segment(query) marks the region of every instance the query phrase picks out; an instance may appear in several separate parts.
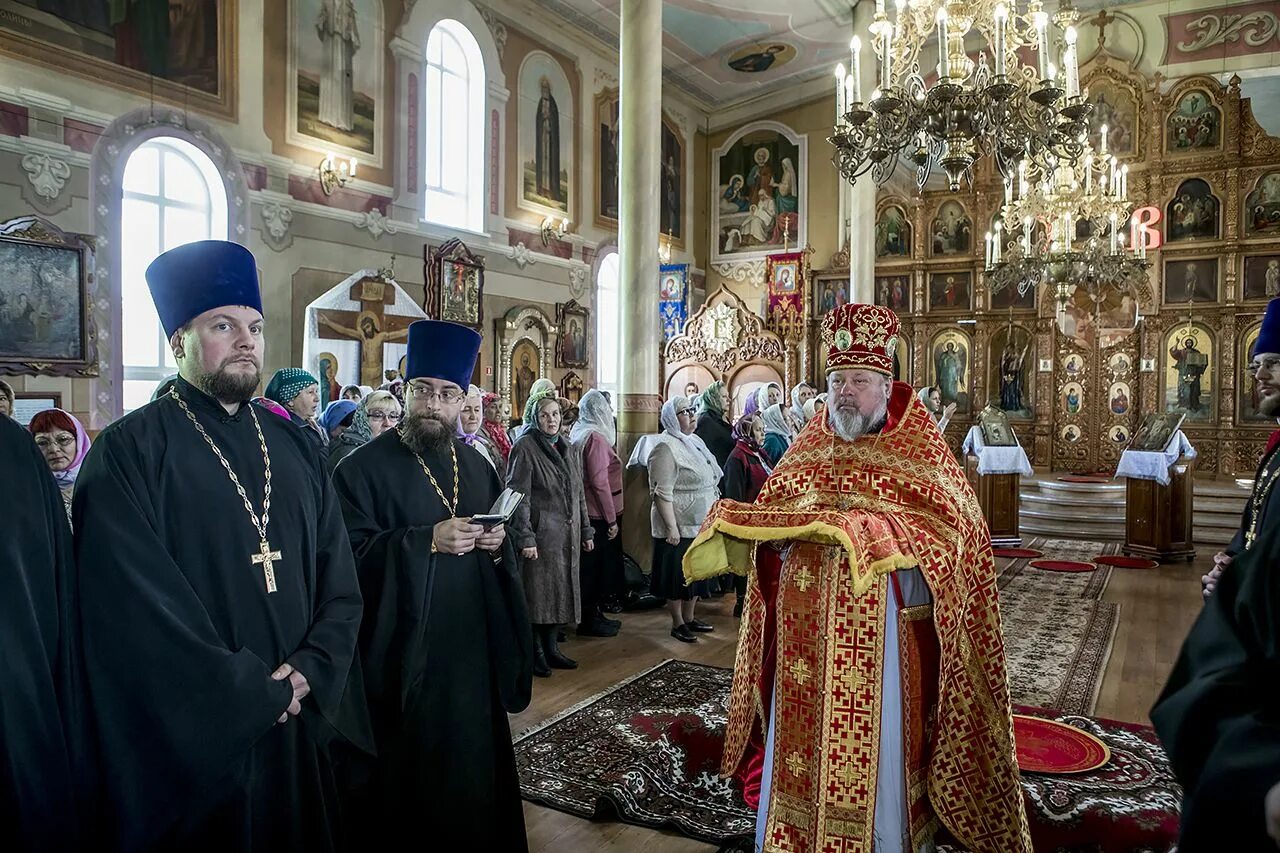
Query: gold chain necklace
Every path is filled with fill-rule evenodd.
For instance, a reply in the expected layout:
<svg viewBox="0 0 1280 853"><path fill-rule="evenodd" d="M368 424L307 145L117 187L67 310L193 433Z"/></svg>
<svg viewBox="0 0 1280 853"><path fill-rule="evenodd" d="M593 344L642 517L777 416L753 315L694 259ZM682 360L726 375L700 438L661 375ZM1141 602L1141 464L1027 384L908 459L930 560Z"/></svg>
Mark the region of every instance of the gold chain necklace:
<svg viewBox="0 0 1280 853"><path fill-rule="evenodd" d="M411 451L431 483L445 508L449 511L451 518L456 518L459 492L459 468L454 443L450 440L450 447L453 470L453 487L452 502L446 499L443 491L432 473L429 469L421 455L415 451ZM401 436L403 441L403 432Z"/></svg>
<svg viewBox="0 0 1280 853"><path fill-rule="evenodd" d="M262 565L268 594L276 592L277 588L273 563L282 559L281 552L272 550L267 537L272 486L271 481L271 465L265 438L252 403L242 404L248 406L260 444L265 468L265 482L262 517L255 512L244 488L222 452L175 389L171 387L169 393L219 460L241 498L254 526L260 537L260 547L258 552L251 555L251 565Z"/></svg>
<svg viewBox="0 0 1280 853"><path fill-rule="evenodd" d="M1280 468L1271 467L1263 472L1263 476L1255 486L1254 493L1250 504L1249 525L1245 535L1245 550L1249 550L1256 540L1263 506L1272 487L1280 476ZM1272 459L1280 458L1273 453Z"/></svg>

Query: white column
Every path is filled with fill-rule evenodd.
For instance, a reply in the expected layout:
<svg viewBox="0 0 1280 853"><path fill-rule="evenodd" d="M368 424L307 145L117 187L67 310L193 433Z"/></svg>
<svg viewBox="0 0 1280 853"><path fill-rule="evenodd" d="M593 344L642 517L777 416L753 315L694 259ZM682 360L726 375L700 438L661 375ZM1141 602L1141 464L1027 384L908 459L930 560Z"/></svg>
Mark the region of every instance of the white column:
<svg viewBox="0 0 1280 853"><path fill-rule="evenodd" d="M870 303L874 301L875 223L876 185L869 171L850 188L848 212L851 221L850 236L850 299L857 303ZM874 4L858 3L854 8L853 29L863 40L864 45L869 43L867 35L874 16ZM868 98L877 85L878 65L875 61L862 61L861 87L864 97ZM864 57L874 57L873 51L865 50Z"/></svg>

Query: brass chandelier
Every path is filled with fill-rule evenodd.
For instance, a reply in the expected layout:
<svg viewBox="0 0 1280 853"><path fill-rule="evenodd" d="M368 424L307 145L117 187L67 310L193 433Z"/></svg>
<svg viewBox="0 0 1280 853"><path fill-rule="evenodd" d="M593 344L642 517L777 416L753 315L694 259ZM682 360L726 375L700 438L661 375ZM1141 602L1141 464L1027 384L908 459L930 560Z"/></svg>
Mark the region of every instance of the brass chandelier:
<svg viewBox="0 0 1280 853"><path fill-rule="evenodd" d="M1059 307L1065 305L1075 286L1084 286L1092 296L1107 287L1123 290L1140 283L1147 274L1147 225L1137 224L1130 248L1126 249L1124 237L1133 209L1128 192L1128 169L1106 151L1107 127L1101 127L1101 149L1096 153L1083 134L1078 142L1083 154L1075 163L1050 159L1044 167L1028 162L1019 163L1017 179L1007 177L1004 183L1004 205L992 231L985 234L985 278L990 293L1015 287L1020 297L1037 286L1053 286Z"/></svg>
<svg viewBox="0 0 1280 853"><path fill-rule="evenodd" d="M878 185L888 181L903 156L914 162L918 186L923 188L935 164L945 173L950 189L958 192L962 178L972 183L974 164L990 153L1004 178L1013 177L1024 160L1045 168L1052 162L1075 161L1081 154L1080 140L1092 107L1080 92L1075 27L1078 14L1067 1L1051 19L1038 0L897 0L894 21L886 13L884 0L877 0L869 43L878 63L877 85L865 101L861 85L862 40L856 35L851 42L851 75L841 65L836 68L836 121L830 138L838 171L851 183L869 170ZM936 34L939 57L936 80L925 75L920 66L921 53ZM1024 47L1037 52L1037 68L1022 64L1018 51ZM976 37L984 42L974 58L965 42ZM1055 66L1049 56L1060 45L1060 65Z"/></svg>

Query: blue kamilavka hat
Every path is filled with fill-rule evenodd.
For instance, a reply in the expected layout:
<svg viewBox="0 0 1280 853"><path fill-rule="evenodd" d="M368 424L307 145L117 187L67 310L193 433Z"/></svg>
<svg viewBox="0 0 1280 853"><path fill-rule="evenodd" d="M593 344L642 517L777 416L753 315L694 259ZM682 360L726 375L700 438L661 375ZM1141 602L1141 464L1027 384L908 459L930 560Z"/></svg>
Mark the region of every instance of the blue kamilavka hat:
<svg viewBox="0 0 1280 853"><path fill-rule="evenodd" d="M1254 347L1254 355L1262 353L1280 354L1280 298L1273 298L1267 305L1257 341Z"/></svg>
<svg viewBox="0 0 1280 853"><path fill-rule="evenodd" d="M240 244L218 240L207 240L185 244L163 253L153 260L144 274L167 338L203 312L225 306L244 306L263 312L255 259L251 252Z"/></svg>
<svg viewBox="0 0 1280 853"><path fill-rule="evenodd" d="M471 328L455 323L436 320L418 320L409 325L407 362L405 379L430 378L452 382L465 391L469 386L481 344L481 335Z"/></svg>

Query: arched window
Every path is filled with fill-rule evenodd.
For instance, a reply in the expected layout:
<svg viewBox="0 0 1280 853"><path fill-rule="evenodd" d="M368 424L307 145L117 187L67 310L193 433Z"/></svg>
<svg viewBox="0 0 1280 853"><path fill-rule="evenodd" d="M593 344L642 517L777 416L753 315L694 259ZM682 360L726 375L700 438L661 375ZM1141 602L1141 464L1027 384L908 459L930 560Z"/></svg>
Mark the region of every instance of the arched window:
<svg viewBox="0 0 1280 853"><path fill-rule="evenodd" d="M210 158L191 143L175 137L155 137L139 146L129 157L124 174L121 219L121 245L123 408L127 412L146 404L158 381L177 369L145 281L145 269L156 256L179 245L203 239L227 239L227 196L220 175Z"/></svg>
<svg viewBox="0 0 1280 853"><path fill-rule="evenodd" d="M429 36L426 55L424 127L425 143L425 219L436 224L478 232L484 231L485 93L484 65L478 44L469 30L456 20L446 19L436 24Z"/></svg>
<svg viewBox="0 0 1280 853"><path fill-rule="evenodd" d="M596 388L610 392L617 408L618 402L617 397L620 379L619 370L619 290L620 262L617 252L610 252L600 261L596 282L596 338L598 349L598 370Z"/></svg>

